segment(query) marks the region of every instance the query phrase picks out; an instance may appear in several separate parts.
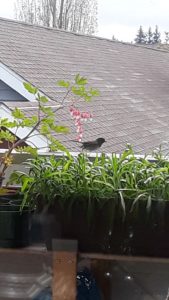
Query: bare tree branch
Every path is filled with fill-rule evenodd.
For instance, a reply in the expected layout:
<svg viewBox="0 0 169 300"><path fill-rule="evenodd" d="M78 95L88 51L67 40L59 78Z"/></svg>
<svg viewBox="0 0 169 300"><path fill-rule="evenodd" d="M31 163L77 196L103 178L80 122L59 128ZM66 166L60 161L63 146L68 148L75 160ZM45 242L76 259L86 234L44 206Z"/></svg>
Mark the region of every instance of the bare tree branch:
<svg viewBox="0 0 169 300"><path fill-rule="evenodd" d="M15 13L15 18L19 20L24 21L28 23L42 25L50 27L56 27L70 31L86 34L95 34L97 27L97 0L16 0L14 9Z"/></svg>

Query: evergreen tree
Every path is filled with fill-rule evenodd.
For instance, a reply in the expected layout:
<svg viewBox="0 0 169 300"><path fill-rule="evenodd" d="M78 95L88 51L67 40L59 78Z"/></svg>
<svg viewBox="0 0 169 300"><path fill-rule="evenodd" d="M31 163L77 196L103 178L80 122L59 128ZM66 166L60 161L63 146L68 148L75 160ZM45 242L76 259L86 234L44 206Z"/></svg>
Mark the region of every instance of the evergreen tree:
<svg viewBox="0 0 169 300"><path fill-rule="evenodd" d="M158 29L158 27L156 24L155 30L153 34L153 44L161 43L160 35L161 37L161 35Z"/></svg>
<svg viewBox="0 0 169 300"><path fill-rule="evenodd" d="M151 27L149 27L146 37L146 43L149 44L153 44L153 35Z"/></svg>
<svg viewBox="0 0 169 300"><path fill-rule="evenodd" d="M137 34L135 40L134 38L135 42L135 43L140 44L146 44L146 35L143 30L142 26L140 26L140 27Z"/></svg>
<svg viewBox="0 0 169 300"><path fill-rule="evenodd" d="M164 32L165 34L165 43L168 44L169 40L169 32Z"/></svg>
<svg viewBox="0 0 169 300"><path fill-rule="evenodd" d="M114 41L119 41L115 36L114 34L112 37L113 42Z"/></svg>

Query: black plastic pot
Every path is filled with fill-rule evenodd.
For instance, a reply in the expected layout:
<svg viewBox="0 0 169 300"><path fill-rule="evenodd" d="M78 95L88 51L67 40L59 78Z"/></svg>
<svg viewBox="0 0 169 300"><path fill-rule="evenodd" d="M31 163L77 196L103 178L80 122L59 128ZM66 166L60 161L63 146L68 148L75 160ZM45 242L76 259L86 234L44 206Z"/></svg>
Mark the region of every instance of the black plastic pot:
<svg viewBox="0 0 169 300"><path fill-rule="evenodd" d="M110 253L111 223L109 217L111 209L113 209L112 205L113 201L110 201L101 209L94 210L90 223L86 216L86 212L80 203L74 205L70 214L65 210L61 208L59 204L49 208L48 211L43 214L38 214L39 221L41 220L43 236L48 250L52 250L52 239L56 238L67 239L74 239L78 240L79 251L84 252Z"/></svg>
<svg viewBox="0 0 169 300"><path fill-rule="evenodd" d="M39 221L41 237L45 241L48 250L52 250L52 238L74 239L78 239L79 251L84 252L93 252L125 255L144 256L169 257L169 201L152 201L151 209L147 213L146 206L146 202L140 201L137 211L130 212L132 202L128 201L126 204L126 213L125 217L118 201L111 200L101 209L93 209L90 225L88 222L86 216L87 214L83 207L80 203L74 205L70 216L66 210L62 209L58 203L51 207L44 213L35 215L35 219Z"/></svg>
<svg viewBox="0 0 169 300"><path fill-rule="evenodd" d="M24 207L22 211L20 211L20 206L21 200L16 198L18 197L16 196L16 195L11 196L7 195L3 197L0 197L0 247L7 248L15 248L28 246L30 243L30 215L31 215L29 210L28 207Z"/></svg>
<svg viewBox="0 0 169 300"><path fill-rule="evenodd" d="M137 211L132 213L129 211L126 212L126 216L123 220L118 213L115 214L114 229L112 233L111 247L111 251L116 254L127 255L141 256L162 257L169 257L169 201L162 201L154 200L151 205L151 209L147 212L146 206L146 202L140 201Z"/></svg>

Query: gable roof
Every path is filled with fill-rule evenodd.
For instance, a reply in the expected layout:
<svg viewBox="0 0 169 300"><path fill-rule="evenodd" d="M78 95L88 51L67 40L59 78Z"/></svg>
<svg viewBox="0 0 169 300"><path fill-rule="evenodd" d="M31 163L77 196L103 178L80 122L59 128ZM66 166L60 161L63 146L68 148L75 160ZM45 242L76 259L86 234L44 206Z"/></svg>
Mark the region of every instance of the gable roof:
<svg viewBox="0 0 169 300"><path fill-rule="evenodd" d="M133 144L136 152L141 153L148 152L165 140L169 142L169 52L117 42L101 38L81 35L44 27L28 25L24 23L4 19L0 19L0 62L20 77L36 86L53 101L59 101L63 90L56 86L57 80L66 78L67 79L73 78L77 73L88 78L91 86L100 90L101 95L94 100L90 104L82 103L79 104L81 109L93 112L94 116L93 122L85 124L85 129L84 140L91 140L99 137L103 137L108 141L103 145L102 150L108 152L121 152L125 147L126 143ZM63 124L68 125L72 128L72 133L66 136L58 136L71 151L79 151L79 146L70 141L76 137L73 122L69 117L68 107L63 111L59 111L56 117ZM25 110L28 114L32 114L34 110L33 103L29 103L5 102L11 108L14 106L26 106Z"/></svg>

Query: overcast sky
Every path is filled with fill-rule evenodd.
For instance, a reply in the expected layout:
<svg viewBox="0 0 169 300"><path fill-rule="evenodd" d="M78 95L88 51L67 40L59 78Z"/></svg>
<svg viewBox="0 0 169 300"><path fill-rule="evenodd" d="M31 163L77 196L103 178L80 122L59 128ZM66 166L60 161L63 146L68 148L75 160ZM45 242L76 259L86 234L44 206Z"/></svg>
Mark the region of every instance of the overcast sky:
<svg viewBox="0 0 169 300"><path fill-rule="evenodd" d="M134 39L136 32L141 24L146 31L150 25L153 29L158 24L160 32L169 31L169 0L98 0L98 6L99 10L98 21L99 24L98 33L99 36L108 38L112 38L113 35L120 40L126 41L130 41ZM0 16L8 18L14 18L13 8L15 0L0 0Z"/></svg>

